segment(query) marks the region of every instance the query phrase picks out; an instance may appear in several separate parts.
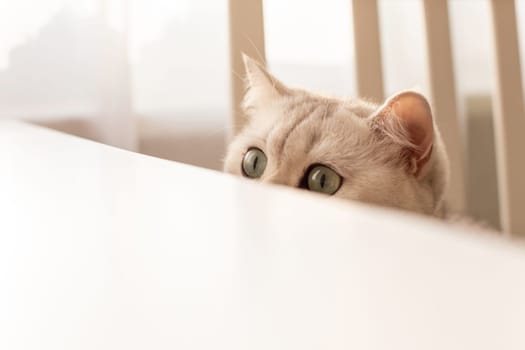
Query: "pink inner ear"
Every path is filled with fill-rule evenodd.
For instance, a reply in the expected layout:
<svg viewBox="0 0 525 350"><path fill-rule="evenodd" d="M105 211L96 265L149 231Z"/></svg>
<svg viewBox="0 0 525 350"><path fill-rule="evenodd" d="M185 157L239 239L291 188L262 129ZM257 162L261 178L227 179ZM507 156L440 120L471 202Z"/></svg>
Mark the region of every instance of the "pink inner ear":
<svg viewBox="0 0 525 350"><path fill-rule="evenodd" d="M428 103L424 97L416 93L410 92L405 92L394 97L389 103L396 117L401 120L408 134L409 141L416 146L416 150L417 162L425 160L431 151L434 139L434 131L431 111Z"/></svg>

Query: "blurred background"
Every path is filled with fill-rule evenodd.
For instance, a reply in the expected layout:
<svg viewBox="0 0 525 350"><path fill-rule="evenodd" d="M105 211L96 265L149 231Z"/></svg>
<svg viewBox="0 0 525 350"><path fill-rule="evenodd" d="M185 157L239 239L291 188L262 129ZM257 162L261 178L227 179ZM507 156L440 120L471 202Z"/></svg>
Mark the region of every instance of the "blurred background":
<svg viewBox="0 0 525 350"><path fill-rule="evenodd" d="M223 0L4 0L0 4L0 118L26 120L84 137L151 155L219 170L231 128L228 16L228 2ZM352 10L350 0L264 0L267 62L270 70L288 84L337 95L352 96L356 95L352 25ZM449 4L457 88L467 166L467 206L470 213L494 225L499 225L491 96L494 88L494 70L490 7L489 0L451 0ZM422 0L379 0L379 6L386 95L402 89L416 88L429 93ZM518 20L522 61L525 57L525 0L517 0Z"/></svg>

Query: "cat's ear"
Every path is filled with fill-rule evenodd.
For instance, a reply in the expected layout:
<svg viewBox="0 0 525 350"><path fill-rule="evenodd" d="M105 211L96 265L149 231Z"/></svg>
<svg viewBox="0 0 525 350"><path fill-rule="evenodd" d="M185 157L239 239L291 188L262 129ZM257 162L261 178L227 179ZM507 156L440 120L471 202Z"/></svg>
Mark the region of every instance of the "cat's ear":
<svg viewBox="0 0 525 350"><path fill-rule="evenodd" d="M429 103L424 96L416 92L406 91L397 94L389 98L378 110L373 116L372 122L375 128L381 133L404 147L406 157L409 162L408 166L409 172L417 176L430 158L434 142L434 129L432 113Z"/></svg>
<svg viewBox="0 0 525 350"><path fill-rule="evenodd" d="M245 108L256 108L269 102L273 99L289 94L289 89L277 79L273 76L259 63L250 57L243 53L242 55L246 73L246 86L247 90L244 99L243 104Z"/></svg>

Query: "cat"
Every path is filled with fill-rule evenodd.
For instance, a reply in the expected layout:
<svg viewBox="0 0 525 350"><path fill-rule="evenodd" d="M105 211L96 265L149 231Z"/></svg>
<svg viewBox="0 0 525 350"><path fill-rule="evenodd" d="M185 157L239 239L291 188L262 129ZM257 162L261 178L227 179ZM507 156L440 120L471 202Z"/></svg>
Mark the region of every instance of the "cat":
<svg viewBox="0 0 525 350"><path fill-rule="evenodd" d="M243 55L246 77L246 91L242 105L248 120L243 129L230 143L224 162L224 171L263 182L302 188L341 198L402 209L438 217L444 217L444 197L449 175L449 166L446 151L438 129L433 118L430 104L423 95L413 91L402 91L389 97L382 105L356 98L333 98L286 86L252 58Z"/></svg>

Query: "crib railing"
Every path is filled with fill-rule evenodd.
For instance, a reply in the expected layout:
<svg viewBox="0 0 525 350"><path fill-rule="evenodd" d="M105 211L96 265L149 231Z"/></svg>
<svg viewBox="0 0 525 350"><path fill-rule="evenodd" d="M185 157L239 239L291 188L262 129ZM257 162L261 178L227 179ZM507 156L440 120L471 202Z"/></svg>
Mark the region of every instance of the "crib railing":
<svg viewBox="0 0 525 350"><path fill-rule="evenodd" d="M515 0L491 0L493 21L496 73L495 103L493 109L497 158L497 167L501 225L503 230L518 235L525 236L525 183L525 162L521 153L525 151L525 109L521 76ZM430 79L430 97L438 125L449 153L451 164L451 180L447 198L453 208L460 211L465 209L465 194L464 151L462 144L456 97L448 4L448 0L423 0L427 48L427 67ZM232 79L233 133L239 131L245 121L239 106L243 93L243 81L239 75L243 71L241 51L261 60L265 59L264 26L262 0L229 0L231 65ZM384 90L378 8L377 0L350 0L353 11L357 95L382 100L384 96Z"/></svg>

